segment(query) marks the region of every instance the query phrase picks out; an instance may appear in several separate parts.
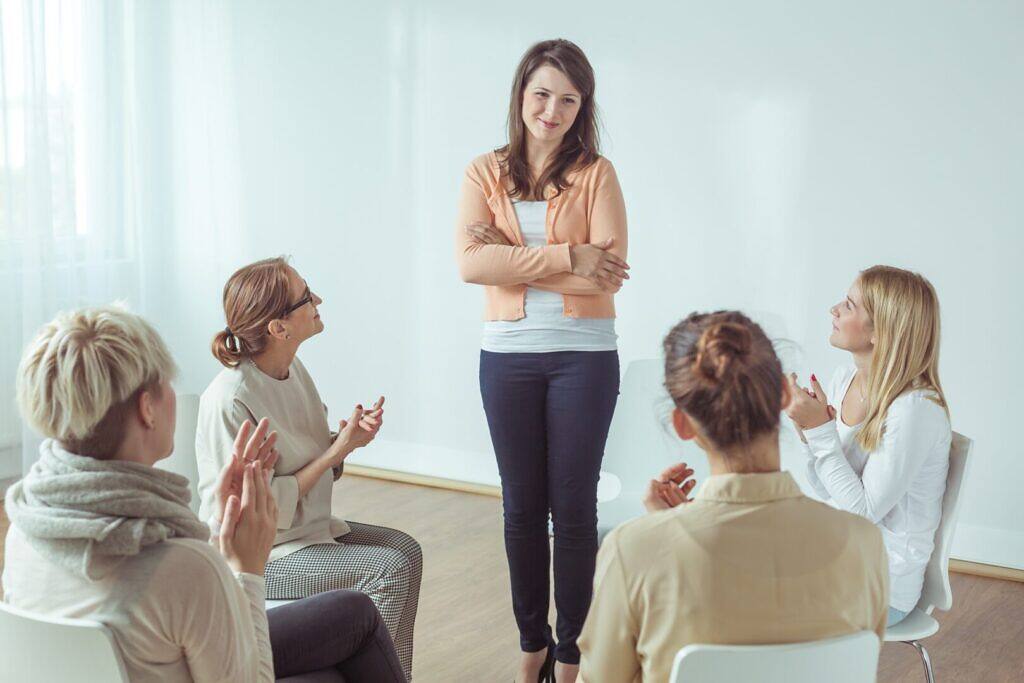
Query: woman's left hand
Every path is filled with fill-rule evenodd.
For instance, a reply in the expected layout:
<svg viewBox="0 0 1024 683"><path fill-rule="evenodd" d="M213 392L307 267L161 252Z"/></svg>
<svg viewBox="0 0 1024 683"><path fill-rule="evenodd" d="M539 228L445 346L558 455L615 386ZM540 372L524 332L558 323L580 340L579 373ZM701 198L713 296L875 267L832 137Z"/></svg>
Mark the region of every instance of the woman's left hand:
<svg viewBox="0 0 1024 683"><path fill-rule="evenodd" d="M670 509L693 501L688 496L696 484L695 480L691 478L694 472L684 461L666 469L660 474L658 479L651 480L643 499L644 506L650 512Z"/></svg>
<svg viewBox="0 0 1024 683"><path fill-rule="evenodd" d="M791 372L789 379L791 398L790 402L786 409L787 414L800 430L814 429L835 418L835 409L827 403L827 396L814 375L811 376L811 389L803 388L798 384L796 374Z"/></svg>
<svg viewBox="0 0 1024 683"><path fill-rule="evenodd" d="M468 224L465 229L471 240L481 244L506 245L510 247L511 243L505 235L494 226L480 222Z"/></svg>

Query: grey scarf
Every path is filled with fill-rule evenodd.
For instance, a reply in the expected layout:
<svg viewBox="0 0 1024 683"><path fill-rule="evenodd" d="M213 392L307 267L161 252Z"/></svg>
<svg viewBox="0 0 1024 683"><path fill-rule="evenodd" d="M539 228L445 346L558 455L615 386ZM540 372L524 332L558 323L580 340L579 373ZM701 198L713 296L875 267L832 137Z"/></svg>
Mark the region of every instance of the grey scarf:
<svg viewBox="0 0 1024 683"><path fill-rule="evenodd" d="M24 534L31 545L44 557L76 573L91 579L100 579L124 557L136 555L145 547L172 538L190 538L208 542L209 530L188 507L190 496L187 479L179 475L138 463L99 460L69 453L52 440L45 440L40 448L40 457L25 477L9 488L6 495L5 510L12 524Z"/></svg>

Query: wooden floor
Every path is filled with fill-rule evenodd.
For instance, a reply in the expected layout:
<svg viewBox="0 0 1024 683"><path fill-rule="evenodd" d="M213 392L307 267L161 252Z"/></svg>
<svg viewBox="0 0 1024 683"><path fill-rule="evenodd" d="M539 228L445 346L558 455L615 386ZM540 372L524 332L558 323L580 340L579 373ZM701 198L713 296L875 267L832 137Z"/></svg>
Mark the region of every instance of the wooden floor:
<svg viewBox="0 0 1024 683"><path fill-rule="evenodd" d="M508 579L501 533L500 501L496 498L349 476L344 477L335 496L335 513L353 520L400 528L416 537L423 547L425 570L416 635L414 674L418 682L511 681L518 643L508 595ZM952 578L955 605L950 612L937 615L942 626L938 634L926 641L939 682L1024 682L1024 584L953 573ZM911 647L896 643L883 646L878 680L885 683L924 680L918 656ZM7 522L0 507L0 538L5 534ZM0 548L0 568L4 558Z"/></svg>

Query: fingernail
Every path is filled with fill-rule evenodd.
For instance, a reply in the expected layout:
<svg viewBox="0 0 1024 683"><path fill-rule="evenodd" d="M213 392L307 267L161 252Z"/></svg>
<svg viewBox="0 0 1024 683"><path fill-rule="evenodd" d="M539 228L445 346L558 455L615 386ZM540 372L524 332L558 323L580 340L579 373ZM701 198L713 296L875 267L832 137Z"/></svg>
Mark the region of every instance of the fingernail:
<svg viewBox="0 0 1024 683"><path fill-rule="evenodd" d="M812 381L817 382L817 378L816 378L815 374L812 373L811 378Z"/></svg>

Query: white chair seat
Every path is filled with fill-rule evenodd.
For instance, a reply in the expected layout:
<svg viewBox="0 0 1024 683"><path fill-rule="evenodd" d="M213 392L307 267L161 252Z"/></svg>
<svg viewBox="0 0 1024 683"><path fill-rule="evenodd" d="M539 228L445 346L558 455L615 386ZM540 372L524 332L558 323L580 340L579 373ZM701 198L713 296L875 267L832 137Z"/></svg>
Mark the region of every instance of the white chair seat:
<svg viewBox="0 0 1024 683"><path fill-rule="evenodd" d="M887 628L885 635L885 642L907 642L919 640L932 636L939 630L939 624L932 616L915 607L901 622Z"/></svg>
<svg viewBox="0 0 1024 683"><path fill-rule="evenodd" d="M269 610L275 607L283 606L295 600L271 600L269 599L265 601L265 609Z"/></svg>

